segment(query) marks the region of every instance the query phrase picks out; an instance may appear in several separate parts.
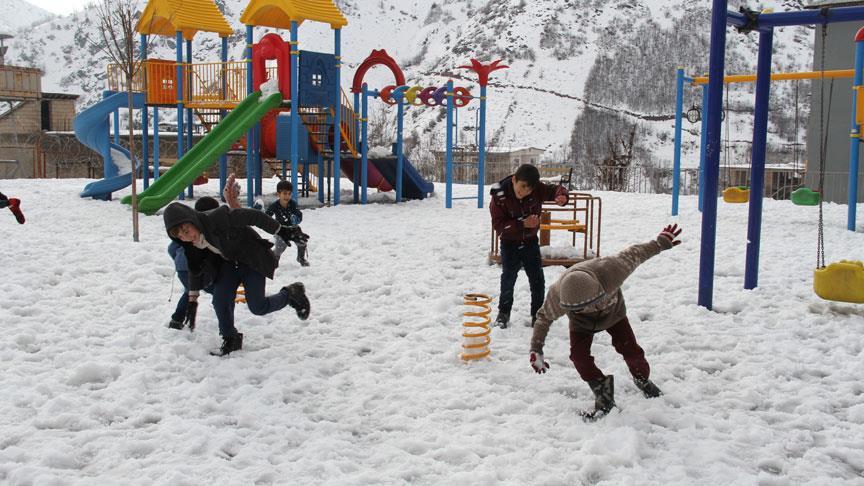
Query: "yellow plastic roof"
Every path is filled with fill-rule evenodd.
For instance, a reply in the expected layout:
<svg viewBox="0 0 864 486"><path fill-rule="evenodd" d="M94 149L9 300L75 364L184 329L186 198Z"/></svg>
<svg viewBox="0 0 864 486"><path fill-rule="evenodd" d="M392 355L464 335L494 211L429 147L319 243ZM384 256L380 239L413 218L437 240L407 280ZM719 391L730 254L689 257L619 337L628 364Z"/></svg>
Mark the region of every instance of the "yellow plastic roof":
<svg viewBox="0 0 864 486"><path fill-rule="evenodd" d="M330 24L331 28L335 29L347 26L347 20L332 0L251 0L244 11L239 21L245 25L265 26L283 29L290 29L291 21L296 21L299 25L305 20L315 21Z"/></svg>
<svg viewBox="0 0 864 486"><path fill-rule="evenodd" d="M234 31L212 0L149 0L136 26L136 32L143 34L151 34L167 36L175 36L177 31L181 31L186 40L191 40L198 31L212 32L217 33L222 37L230 36Z"/></svg>

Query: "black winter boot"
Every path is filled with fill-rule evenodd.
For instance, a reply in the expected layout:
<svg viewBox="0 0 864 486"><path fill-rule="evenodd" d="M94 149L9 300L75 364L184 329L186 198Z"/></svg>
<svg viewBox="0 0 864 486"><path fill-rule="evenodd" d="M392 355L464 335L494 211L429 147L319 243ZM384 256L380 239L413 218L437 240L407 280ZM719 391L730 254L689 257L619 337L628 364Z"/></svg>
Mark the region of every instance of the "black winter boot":
<svg viewBox="0 0 864 486"><path fill-rule="evenodd" d="M182 330L184 326L184 324L182 320L176 320L172 318L168 324L168 328L178 330Z"/></svg>
<svg viewBox="0 0 864 486"><path fill-rule="evenodd" d="M506 329L508 326L510 317L509 313L501 312L499 311L495 321L494 325L502 329Z"/></svg>
<svg viewBox="0 0 864 486"><path fill-rule="evenodd" d="M288 286L282 288L281 291L287 294L288 302L291 307L295 309L298 317L302 320L306 320L310 314L311 306L309 300L306 295L304 285L300 282L295 282Z"/></svg>
<svg viewBox="0 0 864 486"><path fill-rule="evenodd" d="M218 352L211 352L212 355L217 356L225 356L229 354L234 351L242 349L243 337L243 333L238 333L234 335L227 338L223 337L223 342L221 347Z"/></svg>
<svg viewBox="0 0 864 486"><path fill-rule="evenodd" d="M297 243L297 261L301 266L306 267L310 266L310 264L306 258L307 252L307 246L304 244Z"/></svg>
<svg viewBox="0 0 864 486"><path fill-rule="evenodd" d="M601 379L590 381L588 383L592 391L595 395L595 410L585 415L586 419L592 421L600 419L609 413L615 405L614 398L614 376L608 375Z"/></svg>
<svg viewBox="0 0 864 486"><path fill-rule="evenodd" d="M646 378L634 377L634 383L642 392L645 398L655 398L663 395L662 391L650 380Z"/></svg>

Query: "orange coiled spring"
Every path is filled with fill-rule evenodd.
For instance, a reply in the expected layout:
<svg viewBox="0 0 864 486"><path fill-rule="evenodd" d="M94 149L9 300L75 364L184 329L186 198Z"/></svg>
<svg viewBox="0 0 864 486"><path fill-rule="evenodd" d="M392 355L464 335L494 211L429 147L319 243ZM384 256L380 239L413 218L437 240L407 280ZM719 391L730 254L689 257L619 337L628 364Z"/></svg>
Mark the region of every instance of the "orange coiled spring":
<svg viewBox="0 0 864 486"><path fill-rule="evenodd" d="M238 288L236 292L235 303L246 303L245 290L244 286L241 284Z"/></svg>
<svg viewBox="0 0 864 486"><path fill-rule="evenodd" d="M468 306L479 307L481 310L466 310L462 315L467 318L477 318L479 319L463 320L463 351L459 356L466 361L481 359L490 355L491 351L489 347L491 340L490 334L491 330L489 326L491 319L489 316L491 312L491 298L485 294L471 293L465 295L463 299L464 305Z"/></svg>

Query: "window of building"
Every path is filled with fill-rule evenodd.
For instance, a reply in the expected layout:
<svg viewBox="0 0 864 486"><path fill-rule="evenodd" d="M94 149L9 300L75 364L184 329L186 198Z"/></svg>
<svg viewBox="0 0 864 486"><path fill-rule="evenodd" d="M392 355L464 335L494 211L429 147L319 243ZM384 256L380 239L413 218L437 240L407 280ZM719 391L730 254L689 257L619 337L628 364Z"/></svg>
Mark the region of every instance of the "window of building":
<svg viewBox="0 0 864 486"><path fill-rule="evenodd" d="M51 131L51 102L48 100L42 100L41 105L41 129L47 131Z"/></svg>
<svg viewBox="0 0 864 486"><path fill-rule="evenodd" d="M318 87L322 86L323 80L323 75L320 73L314 73L312 76L312 85L316 87Z"/></svg>

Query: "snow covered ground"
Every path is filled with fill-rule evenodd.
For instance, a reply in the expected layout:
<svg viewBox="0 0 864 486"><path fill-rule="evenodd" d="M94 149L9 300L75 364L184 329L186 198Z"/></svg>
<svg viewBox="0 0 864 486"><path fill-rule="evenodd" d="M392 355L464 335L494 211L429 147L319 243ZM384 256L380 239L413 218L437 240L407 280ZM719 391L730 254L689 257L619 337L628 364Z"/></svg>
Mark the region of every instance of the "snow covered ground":
<svg viewBox="0 0 864 486"><path fill-rule="evenodd" d="M719 205L714 312L696 305L701 217L693 197L682 198L680 217L670 218L670 196L603 193L602 254L652 238L669 221L682 225L684 244L647 261L624 287L632 324L653 368L652 378L667 394L657 400L642 399L605 333L597 336L593 350L600 368L616 376L619 410L594 425L583 423L576 411L592 407L592 395L569 362L566 322L554 323L545 349L552 370L541 377L529 368L528 287L524 273L518 279L513 327L492 332L491 359L465 364L459 359L464 292L498 293L499 268L485 264L489 246L489 214L469 199L445 210L441 184L434 198L402 204L345 205L304 211L303 229L311 235L308 269L288 258L267 287L273 290L296 280L304 281L312 302L311 318L301 323L290 309L259 318L238 305L238 326L245 335L244 349L221 359L207 354L220 343L209 297L204 295L195 334L165 328L181 288L174 276L161 216L141 217L141 243L132 243L130 209L119 203L79 199L77 194L88 180L3 180L0 191L20 199L28 222L20 227L8 211L0 211L0 326L0 483L12 485L120 484L139 485L257 484L708 485L864 485L864 320L860 306L822 301L810 289L816 258L817 208L765 200L760 279L756 291L743 290L747 205ZM845 231L846 206L825 205L827 260L861 259L864 235ZM563 269L546 268L548 285ZM216 195L215 181L197 193ZM458 186L457 194L472 194L475 187Z"/></svg>

